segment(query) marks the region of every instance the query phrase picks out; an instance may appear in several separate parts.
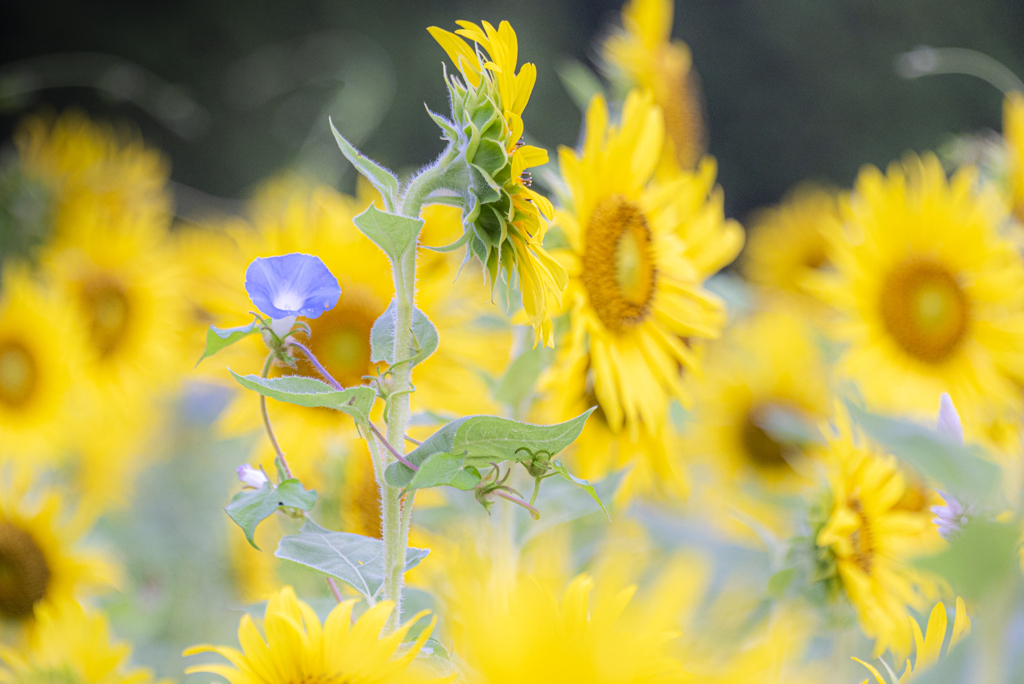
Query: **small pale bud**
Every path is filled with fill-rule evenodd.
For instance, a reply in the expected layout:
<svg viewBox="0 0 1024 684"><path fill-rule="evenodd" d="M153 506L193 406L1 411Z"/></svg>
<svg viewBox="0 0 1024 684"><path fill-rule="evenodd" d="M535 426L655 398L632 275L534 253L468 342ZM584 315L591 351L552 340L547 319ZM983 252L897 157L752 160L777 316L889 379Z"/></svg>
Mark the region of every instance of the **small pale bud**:
<svg viewBox="0 0 1024 684"><path fill-rule="evenodd" d="M236 468L238 479L245 485L255 489L259 489L263 487L268 483L268 479L263 471L252 467L248 464L243 464Z"/></svg>
<svg viewBox="0 0 1024 684"><path fill-rule="evenodd" d="M942 393L940 400L940 406L937 421L937 428L940 433L951 440L961 444L964 444L964 436L962 424L957 411L948 393Z"/></svg>

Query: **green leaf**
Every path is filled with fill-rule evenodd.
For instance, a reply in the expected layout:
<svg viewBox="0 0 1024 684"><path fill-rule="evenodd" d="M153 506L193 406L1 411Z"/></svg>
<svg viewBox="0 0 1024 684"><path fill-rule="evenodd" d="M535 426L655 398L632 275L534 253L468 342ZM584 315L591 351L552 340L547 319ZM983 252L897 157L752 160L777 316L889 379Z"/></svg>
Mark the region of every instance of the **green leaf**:
<svg viewBox="0 0 1024 684"><path fill-rule="evenodd" d="M1000 470L997 465L978 456L969 448L942 436L936 431L912 422L890 418L870 413L848 400L847 405L852 418L868 436L889 452L907 463L919 473L938 482L947 491L963 502L987 503L992 501L999 489Z"/></svg>
<svg viewBox="0 0 1024 684"><path fill-rule="evenodd" d="M275 378L262 378L253 374L242 376L228 369L237 381L243 386L264 396L305 407L323 407L341 411L353 417L357 422L365 423L376 397L375 391L369 387L358 387L336 390L329 385L319 380L303 376L286 376Z"/></svg>
<svg viewBox="0 0 1024 684"><path fill-rule="evenodd" d="M594 501L599 505L610 521L610 515L597 493L596 489L589 481L577 477L573 475L557 460L551 460L552 469L564 479L577 485L589 494Z"/></svg>
<svg viewBox="0 0 1024 684"><path fill-rule="evenodd" d="M329 120L331 129L338 145L344 155L363 176L367 178L370 182L381 194L389 206L393 206L398 193L399 183L397 177L386 169L362 154L339 133L330 119Z"/></svg>
<svg viewBox="0 0 1024 684"><path fill-rule="evenodd" d="M373 324L370 337L372 362L386 362L390 365L394 365L394 342L396 322L396 303L393 299L386 310ZM418 309L414 309L412 319L413 347L405 358L396 361L410 361L414 367L427 358L437 349L439 342L438 332L428 317Z"/></svg>
<svg viewBox="0 0 1024 684"><path fill-rule="evenodd" d="M207 331L206 346L203 354L196 364L197 366L203 360L215 354L221 350L252 334L259 332L259 320L257 319L246 325L232 328L218 328L211 325Z"/></svg>
<svg viewBox="0 0 1024 684"><path fill-rule="evenodd" d="M769 579L766 592L769 599L778 601L783 599L788 588L792 583L796 573L795 568L785 568L777 572Z"/></svg>
<svg viewBox="0 0 1024 684"><path fill-rule="evenodd" d="M275 554L278 558L291 561L328 575L344 582L369 599L375 599L384 585L384 545L382 540L349 533L326 530L307 518L303 526L297 534L286 536L282 539ZM429 549L407 548L405 570L415 567L428 554Z"/></svg>
<svg viewBox="0 0 1024 684"><path fill-rule="evenodd" d="M289 479L282 482L276 487L269 483L257 490L244 490L235 495L225 510L231 519L242 528L250 544L258 549L254 541L255 530L259 523L282 507L292 507L307 511L312 509L317 499L317 492L307 491L297 479Z"/></svg>
<svg viewBox="0 0 1024 684"><path fill-rule="evenodd" d="M979 601L1004 590L1008 581L1020 571L1017 550L1019 535L1019 526L993 522L980 518L969 520L950 540L949 546L938 554L918 560L915 564L920 568L940 575L948 581L957 593L969 601Z"/></svg>
<svg viewBox="0 0 1024 684"><path fill-rule="evenodd" d="M519 355L510 365L494 392L494 397L497 402L513 407L518 407L532 391L543 367L544 353L543 348L534 348Z"/></svg>
<svg viewBox="0 0 1024 684"><path fill-rule="evenodd" d="M531 453L543 453L552 458L578 437L587 419L594 409L592 408L579 416L557 425L535 425L492 416L475 416L461 418L446 425L409 454L406 458L415 465L420 465L430 456L440 453L452 454L461 457L463 465L482 466L494 461L520 461L532 458ZM400 463L392 463L385 472L385 480L393 486L407 487L412 480L414 471Z"/></svg>
<svg viewBox="0 0 1024 684"><path fill-rule="evenodd" d="M353 221L360 231L385 252L391 259L394 264L399 263L404 254L411 249L415 249L419 233L425 223L423 219L406 217L381 211L371 204L365 211L355 217Z"/></svg>
<svg viewBox="0 0 1024 684"><path fill-rule="evenodd" d="M593 97L604 92L603 87L598 77L585 65L575 59L568 59L561 62L556 68L558 76L570 97L582 113L586 113Z"/></svg>
<svg viewBox="0 0 1024 684"><path fill-rule="evenodd" d="M424 461L415 473L405 490L413 490L438 486L449 486L465 491L472 490L481 480L481 476L478 470L472 466L464 466L462 457L446 453L436 453Z"/></svg>

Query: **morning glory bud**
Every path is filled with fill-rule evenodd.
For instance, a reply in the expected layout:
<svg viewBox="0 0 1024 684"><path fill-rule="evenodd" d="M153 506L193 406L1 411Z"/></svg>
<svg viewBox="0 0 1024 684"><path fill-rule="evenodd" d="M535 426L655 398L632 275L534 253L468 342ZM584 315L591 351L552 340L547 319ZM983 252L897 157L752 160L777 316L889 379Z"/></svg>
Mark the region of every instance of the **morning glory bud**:
<svg viewBox="0 0 1024 684"><path fill-rule="evenodd" d="M948 539L960 529L967 521L970 510L966 510L955 498L950 495L940 491L939 493L945 502L945 505L932 506L930 509L934 516L932 521L937 527L940 534L944 539Z"/></svg>
<svg viewBox="0 0 1024 684"><path fill-rule="evenodd" d="M341 291L337 280L319 257L298 253L255 259L247 268L245 286L252 302L260 311L271 318L273 333L282 338L287 334L297 317L316 318L337 304Z"/></svg>
<svg viewBox="0 0 1024 684"><path fill-rule="evenodd" d="M254 468L248 464L242 464L237 467L236 471L239 480L246 486L256 489L260 489L268 483L268 479L262 470Z"/></svg>
<svg viewBox="0 0 1024 684"><path fill-rule="evenodd" d="M940 406L937 419L937 428L939 433L951 440L961 444L964 444L964 434L962 424L957 411L948 393L942 393L940 400Z"/></svg>

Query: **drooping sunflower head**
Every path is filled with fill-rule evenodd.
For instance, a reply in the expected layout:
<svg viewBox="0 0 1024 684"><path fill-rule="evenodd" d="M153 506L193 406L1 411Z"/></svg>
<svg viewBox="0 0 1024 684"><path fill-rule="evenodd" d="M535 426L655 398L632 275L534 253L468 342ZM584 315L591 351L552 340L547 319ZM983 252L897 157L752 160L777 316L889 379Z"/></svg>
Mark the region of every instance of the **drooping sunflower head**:
<svg viewBox="0 0 1024 684"><path fill-rule="evenodd" d="M593 393L614 433L627 428L635 439L642 423L652 434L659 430L672 398L687 399L682 385L682 370L694 367L696 359L690 348L690 338L717 338L726 322L723 302L702 288L705 279L734 259L742 244L742 228L723 217L720 192L714 187L715 163L707 159L696 172L678 171L670 177L652 180L661 147L663 128L658 108L648 94L633 90L625 101L619 126L609 125L607 105L596 96L588 111L582 152L561 148L560 167L572 201L556 212L556 220L569 246L554 253L571 274L567 296L571 309L570 343L579 348L574 360L587 353L593 372ZM568 371L561 364L554 372Z"/></svg>
<svg viewBox="0 0 1024 684"><path fill-rule="evenodd" d="M75 601L77 596L110 588L120 579L118 569L104 556L78 548L80 539L87 530L88 518L82 515L72 517L63 509L57 492L35 490L31 472L24 468L4 468L5 477L0 489L0 620L22 622L31 620L37 607Z"/></svg>
<svg viewBox="0 0 1024 684"><path fill-rule="evenodd" d="M1014 214L1018 221L1024 222L1024 93L1014 91L1007 94L1004 101L1003 114L1003 135L1008 153L1007 184L1009 192L1010 205Z"/></svg>
<svg viewBox="0 0 1024 684"><path fill-rule="evenodd" d="M684 169L695 169L708 146L699 77L693 67L690 49L683 41L671 40L674 4L669 0L631 0L624 5L622 12L623 30L613 33L604 43L602 53L611 75L625 81L629 87L638 87L652 92L656 102L661 108L666 137L661 166L667 172L674 166Z"/></svg>
<svg viewBox="0 0 1024 684"><path fill-rule="evenodd" d="M229 660L231 665L211 664L190 666L185 674L201 672L221 675L232 684L260 684L264 682L280 682L284 684L383 684L391 682L426 682L430 679L414 660L432 631L433 623L421 632L412 646L399 652L406 633L426 612L418 614L387 636L381 636L382 629L394 606L391 602L381 602L370 608L354 621L351 616L356 600L345 601L334 608L322 625L313 609L298 599L290 586L269 597L263 622L265 640L249 615L242 616L238 633L241 649L200 644L186 650L184 656L213 652Z"/></svg>
<svg viewBox="0 0 1024 684"><path fill-rule="evenodd" d="M747 245L741 262L744 275L755 283L790 292L803 293L803 283L808 274L829 267L829 247L828 236L837 232L841 224L838 199L834 193L812 186L800 186L780 205L760 211L749 225Z"/></svg>
<svg viewBox="0 0 1024 684"><path fill-rule="evenodd" d="M459 147L460 161L465 161L468 185L464 222L469 241L467 254L474 254L484 266L493 286L497 285L499 272L503 272L509 286L516 284L522 296L524 309L538 339L551 345L553 331L551 316L559 307L566 280L564 269L544 251L543 240L553 209L549 200L532 189L528 169L548 163L547 151L521 142L524 128L522 115L536 80L536 67L526 62L517 74L518 48L517 36L508 21L501 22L497 30L486 21L481 26L462 20L455 34L435 26L428 29L452 60L463 78L453 75L448 80L452 111L451 123L435 116L450 143Z"/></svg>
<svg viewBox="0 0 1024 684"><path fill-rule="evenodd" d="M821 457L831 464L830 484L832 503L826 522L817 533L816 546L829 550L835 560L836 572L844 593L857 613L862 631L875 642L876 654L890 649L899 661L910 652L912 641L910 609L920 612L937 596L939 581L914 568L909 561L916 554L935 550L941 542L928 510L914 511L900 507L907 492L907 481L893 457L879 454L855 436L846 416L839 416L835 433L827 436L827 445Z"/></svg>
<svg viewBox="0 0 1024 684"><path fill-rule="evenodd" d="M128 663L131 653L130 644L112 640L106 616L101 613L87 613L77 602L68 601L55 605L39 606L36 610L36 624L23 648L0 647L0 659L5 663L0 669L0 682L7 684L147 684L153 681L152 672L142 669L130 669Z"/></svg>
<svg viewBox="0 0 1024 684"><path fill-rule="evenodd" d="M977 185L974 168L964 167L948 180L936 156L912 157L890 167L886 176L872 166L862 169L850 200L843 203L844 230L829 241L834 272L812 277L810 288L839 314L834 335L847 346L838 364L841 372L859 383L866 399L873 405L931 413L942 391L950 392L959 406L984 397L989 401L1007 401L1016 392L1007 378L1018 379L1024 375L1024 360L1019 353L1024 341L1024 266L1013 242L1001 231L1007 213L996 192Z"/></svg>
<svg viewBox="0 0 1024 684"><path fill-rule="evenodd" d="M72 416L68 409L75 390L71 378L71 368L81 363L82 352L74 323L73 312L66 302L52 296L25 269L12 267L6 269L0 294L0 454L10 457L53 456L64 445Z"/></svg>

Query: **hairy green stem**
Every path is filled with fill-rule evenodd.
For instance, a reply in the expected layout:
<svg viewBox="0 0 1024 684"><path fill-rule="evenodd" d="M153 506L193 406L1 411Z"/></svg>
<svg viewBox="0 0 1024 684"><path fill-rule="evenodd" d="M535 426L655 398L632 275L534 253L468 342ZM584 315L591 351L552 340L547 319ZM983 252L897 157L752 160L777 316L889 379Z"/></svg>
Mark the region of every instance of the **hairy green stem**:
<svg viewBox="0 0 1024 684"><path fill-rule="evenodd" d="M393 632L401 623L401 596L413 499L411 494L402 505L400 488L387 485L381 474L379 481L382 497L382 517L385 575L382 599L394 602L395 607L385 627L385 632ZM395 334L393 352L393 359L407 359L413 346L412 321L415 302L416 265L417 248L413 247L392 265L395 294ZM391 445L404 445L410 413L410 391L412 387L412 364L399 362L391 367L391 400L386 417L387 427L386 441ZM457 154L456 146L450 145L438 161L413 179L399 205L403 215L416 219L429 196L438 186ZM384 451L384 466L396 459Z"/></svg>

